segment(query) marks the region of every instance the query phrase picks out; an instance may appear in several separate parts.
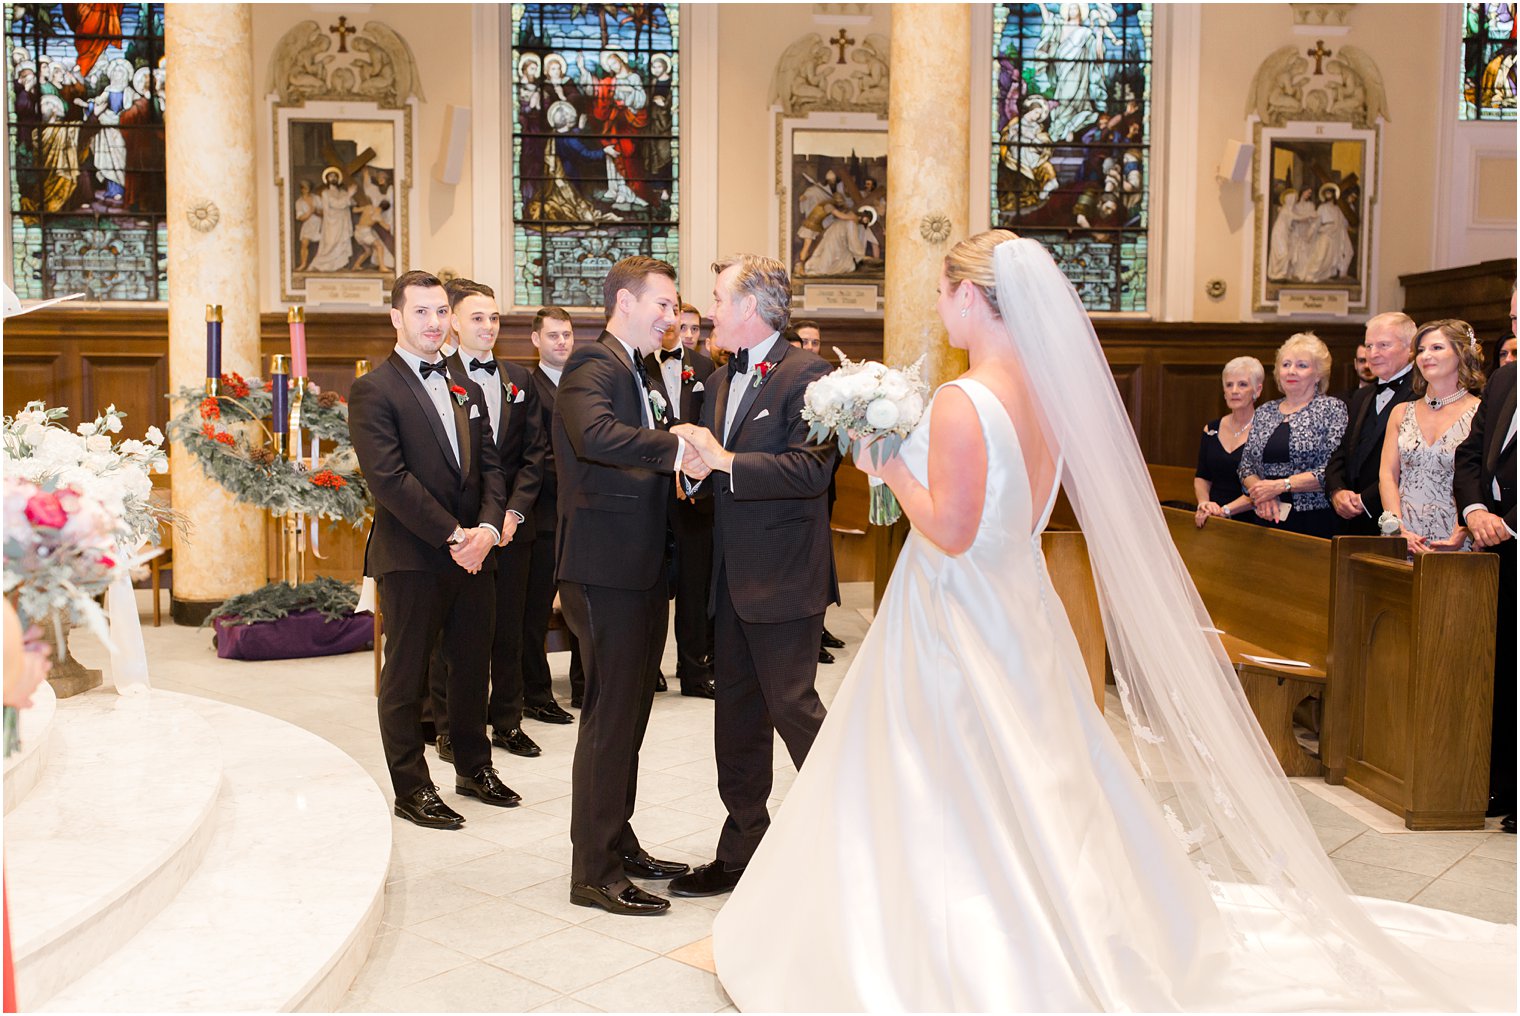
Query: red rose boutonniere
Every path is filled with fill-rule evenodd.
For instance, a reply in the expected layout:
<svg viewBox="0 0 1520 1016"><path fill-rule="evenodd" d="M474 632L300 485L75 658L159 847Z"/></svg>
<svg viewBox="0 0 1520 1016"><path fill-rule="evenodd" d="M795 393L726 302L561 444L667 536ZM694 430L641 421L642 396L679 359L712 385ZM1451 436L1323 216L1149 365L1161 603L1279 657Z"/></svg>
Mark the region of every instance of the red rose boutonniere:
<svg viewBox="0 0 1520 1016"><path fill-rule="evenodd" d="M456 384L450 386L449 391L458 405L462 406L466 404L469 398L468 393L463 387Z"/></svg>
<svg viewBox="0 0 1520 1016"><path fill-rule="evenodd" d="M755 366L755 378L753 382L753 387L758 388L767 380L770 374L778 364L768 361L763 361Z"/></svg>
<svg viewBox="0 0 1520 1016"><path fill-rule="evenodd" d="M513 382L508 382L507 387L508 400L512 403L516 403L522 391Z"/></svg>
<svg viewBox="0 0 1520 1016"><path fill-rule="evenodd" d="M687 383L692 382L695 378L695 373L693 369L689 367L686 367L682 369L680 376L681 383Z"/></svg>

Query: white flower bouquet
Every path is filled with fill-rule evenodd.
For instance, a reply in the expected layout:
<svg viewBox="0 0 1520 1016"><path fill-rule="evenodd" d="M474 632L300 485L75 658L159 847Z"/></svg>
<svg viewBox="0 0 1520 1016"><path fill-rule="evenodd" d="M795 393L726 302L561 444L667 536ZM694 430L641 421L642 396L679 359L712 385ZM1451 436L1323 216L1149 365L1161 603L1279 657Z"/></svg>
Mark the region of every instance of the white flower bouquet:
<svg viewBox="0 0 1520 1016"><path fill-rule="evenodd" d="M906 368L892 368L875 361L852 362L838 347L834 348L842 367L808 385L802 415L809 423L810 440L836 439L842 455L850 451L854 442L876 438L871 447L872 463L877 465L896 451L922 418L928 389L920 375L923 356ZM889 526L902 516L901 506L887 485L872 475L869 522Z"/></svg>

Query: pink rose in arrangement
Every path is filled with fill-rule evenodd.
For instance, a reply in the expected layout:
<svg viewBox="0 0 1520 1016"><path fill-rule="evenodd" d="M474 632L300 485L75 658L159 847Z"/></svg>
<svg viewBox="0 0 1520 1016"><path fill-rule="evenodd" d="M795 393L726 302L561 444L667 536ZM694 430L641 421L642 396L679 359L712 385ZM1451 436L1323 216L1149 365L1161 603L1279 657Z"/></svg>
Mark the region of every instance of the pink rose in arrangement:
<svg viewBox="0 0 1520 1016"><path fill-rule="evenodd" d="M57 529L61 529L69 519L56 494L40 491L27 499L25 511L26 517L34 526Z"/></svg>

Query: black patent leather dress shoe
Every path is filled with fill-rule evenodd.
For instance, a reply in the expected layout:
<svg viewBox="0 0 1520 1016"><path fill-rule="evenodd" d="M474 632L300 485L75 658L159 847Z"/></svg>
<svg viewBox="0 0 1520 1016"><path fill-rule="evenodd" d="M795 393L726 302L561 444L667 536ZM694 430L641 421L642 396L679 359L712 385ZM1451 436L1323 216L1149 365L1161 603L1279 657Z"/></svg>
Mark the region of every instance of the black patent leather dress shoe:
<svg viewBox="0 0 1520 1016"><path fill-rule="evenodd" d="M713 678L681 680L681 695L688 697L698 697L708 699L715 699L715 682Z"/></svg>
<svg viewBox="0 0 1520 1016"><path fill-rule="evenodd" d="M1501 822L1500 827L1502 832L1513 835L1516 834L1516 817L1513 813L1505 816Z"/></svg>
<svg viewBox="0 0 1520 1016"><path fill-rule="evenodd" d="M466 819L443 802L435 786L427 785L417 790L407 797L395 799L394 814L424 828L447 829L457 829L463 826Z"/></svg>
<svg viewBox="0 0 1520 1016"><path fill-rule="evenodd" d="M504 784L494 768L488 766L483 768L472 777L456 776L456 792L464 796L474 797L487 804L503 807L516 806L522 797Z"/></svg>
<svg viewBox="0 0 1520 1016"><path fill-rule="evenodd" d="M625 854L622 858L624 872L627 876L653 880L670 879L690 872L690 866L684 863L657 859L644 852L637 856Z"/></svg>
<svg viewBox="0 0 1520 1016"><path fill-rule="evenodd" d="M657 678L655 689L658 692L664 692L668 690L668 685L666 679L662 673Z"/></svg>
<svg viewBox="0 0 1520 1016"><path fill-rule="evenodd" d="M822 631L821 640L821 647L828 649L837 649L845 647L845 642L834 635L825 627Z"/></svg>
<svg viewBox="0 0 1520 1016"><path fill-rule="evenodd" d="M436 744L439 760L451 764L454 760L450 738L446 735L440 735L437 739Z"/></svg>
<svg viewBox="0 0 1520 1016"><path fill-rule="evenodd" d="M575 717L566 711L555 702L540 706L525 706L523 710L523 717L551 724L569 724L574 722Z"/></svg>
<svg viewBox="0 0 1520 1016"><path fill-rule="evenodd" d="M512 754L527 758L533 758L541 755L541 748L517 727L505 733L494 731L490 742L495 746L503 748Z"/></svg>
<svg viewBox="0 0 1520 1016"><path fill-rule="evenodd" d="M673 896L688 897L707 897L729 892L737 885L743 873L744 868L728 869L723 862L715 860L707 864L700 866L690 873L674 879L669 886L669 891Z"/></svg>
<svg viewBox="0 0 1520 1016"><path fill-rule="evenodd" d="M825 648L820 648L817 661L821 664L834 664L835 658L831 652Z"/></svg>
<svg viewBox="0 0 1520 1016"><path fill-rule="evenodd" d="M570 894L570 902L577 906L599 907L613 914L628 915L651 915L666 912L670 907L670 901L631 885L619 891L614 891L615 887L598 887L583 883L573 883Z"/></svg>

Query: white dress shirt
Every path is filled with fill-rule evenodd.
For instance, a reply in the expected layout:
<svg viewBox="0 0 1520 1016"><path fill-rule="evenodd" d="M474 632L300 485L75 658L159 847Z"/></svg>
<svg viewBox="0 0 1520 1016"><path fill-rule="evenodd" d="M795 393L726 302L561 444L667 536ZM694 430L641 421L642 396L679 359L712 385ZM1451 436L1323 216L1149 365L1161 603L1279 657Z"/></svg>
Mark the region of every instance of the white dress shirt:
<svg viewBox="0 0 1520 1016"><path fill-rule="evenodd" d="M1378 414L1382 413L1394 395L1394 389L1390 387L1382 391L1375 396L1375 409ZM1413 367L1412 362L1387 381L1381 383L1394 384L1410 372Z"/></svg>
<svg viewBox="0 0 1520 1016"><path fill-rule="evenodd" d="M764 361L779 338L779 332L772 332L770 336L749 349L747 369L741 373L734 373L728 380L729 391L725 408L725 417L723 435L723 442L726 447L741 401L742 402L745 386L750 384L760 362Z"/></svg>
<svg viewBox="0 0 1520 1016"><path fill-rule="evenodd" d="M681 377L685 367L684 358L680 356L663 360L664 349L655 352L659 365L664 386L669 402L670 415L673 420L680 420L680 409L682 382ZM674 352L680 353L679 345Z"/></svg>
<svg viewBox="0 0 1520 1016"><path fill-rule="evenodd" d="M539 360L538 366L557 388L559 386L563 371L559 368L555 368Z"/></svg>
<svg viewBox="0 0 1520 1016"><path fill-rule="evenodd" d="M459 444L447 374L431 373L425 378L421 377L421 365L424 361L419 357L406 350L398 343L394 349L418 376L431 399L448 439L456 464L460 463Z"/></svg>
<svg viewBox="0 0 1520 1016"><path fill-rule="evenodd" d="M466 367L468 376L481 386L487 406L489 420L493 433L499 444L500 436L500 422L502 418L501 408L504 393L499 364L497 373L492 373L483 369L469 367L470 363L478 357L461 351L461 357Z"/></svg>

